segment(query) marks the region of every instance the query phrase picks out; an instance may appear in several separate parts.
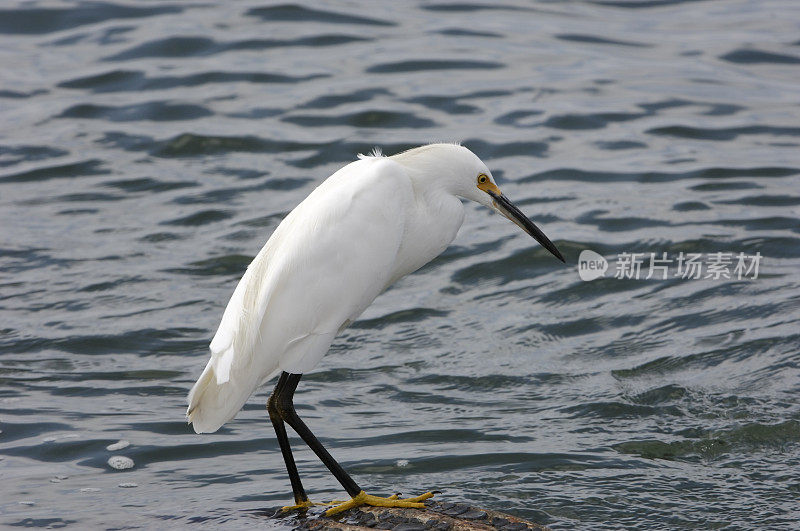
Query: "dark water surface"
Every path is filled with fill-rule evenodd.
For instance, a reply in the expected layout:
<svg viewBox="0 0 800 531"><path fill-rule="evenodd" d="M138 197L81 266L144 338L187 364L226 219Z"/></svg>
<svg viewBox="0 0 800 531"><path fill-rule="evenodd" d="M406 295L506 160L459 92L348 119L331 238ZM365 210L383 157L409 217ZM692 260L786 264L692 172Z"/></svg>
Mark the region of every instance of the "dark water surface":
<svg viewBox="0 0 800 531"><path fill-rule="evenodd" d="M283 216L331 172L377 144L389 153L434 140L461 140L488 163L504 188L559 246L571 265L564 267L509 222L472 204L455 244L433 263L395 285L337 340L327 358L301 382L297 397L300 413L356 479L373 493L444 491L442 499L462 500L566 528L792 528L800 516L800 15L797 1L371 2L174 2L4 2L0 11L0 523L7 525L158 528L195 524L211 528L271 525L262 514L292 499L279 450L264 410L266 388L216 435L196 436L184 422L185 394L206 362L208 344L239 276ZM712 279L666 279L614 279L619 253L721 253L762 254L758 279ZM294 439L305 484L316 501L340 498L344 493L316 459ZM592 249L612 261L605 278L583 283L575 266L583 249ZM119 472L106 463L114 454L132 458L136 467ZM130 441L124 449L105 449L120 440Z"/></svg>

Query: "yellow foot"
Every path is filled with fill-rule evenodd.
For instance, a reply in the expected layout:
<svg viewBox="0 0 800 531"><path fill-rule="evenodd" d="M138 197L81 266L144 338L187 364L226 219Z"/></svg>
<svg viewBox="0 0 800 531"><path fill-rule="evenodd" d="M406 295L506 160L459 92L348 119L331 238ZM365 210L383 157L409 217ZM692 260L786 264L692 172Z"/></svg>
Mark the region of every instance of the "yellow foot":
<svg viewBox="0 0 800 531"><path fill-rule="evenodd" d="M289 506L285 506L281 508L281 512L285 513L298 510L304 511L315 505L320 505L310 501L311 500L305 500L307 501L300 502L294 505Z"/></svg>
<svg viewBox="0 0 800 531"><path fill-rule="evenodd" d="M397 494L386 498L369 495L362 491L359 494L348 501L329 509L325 513L326 516L331 516L355 507L366 505L380 507L397 507L424 508L423 501L434 496L434 492L428 492L417 497L401 499Z"/></svg>
<svg viewBox="0 0 800 531"><path fill-rule="evenodd" d="M281 508L281 512L286 513L294 511L305 511L310 508L316 506L329 506L338 505L346 502L342 500L334 500L330 502L325 503L311 502L310 500L306 500L306 501L295 504L296 505L284 506ZM394 499L398 497L396 494L388 499Z"/></svg>

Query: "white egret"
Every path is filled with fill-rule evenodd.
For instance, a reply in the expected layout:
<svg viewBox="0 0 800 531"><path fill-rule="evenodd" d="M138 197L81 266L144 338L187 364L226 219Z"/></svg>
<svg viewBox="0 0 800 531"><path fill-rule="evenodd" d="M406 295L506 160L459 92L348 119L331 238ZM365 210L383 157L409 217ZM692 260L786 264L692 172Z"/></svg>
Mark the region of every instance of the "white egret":
<svg viewBox="0 0 800 531"><path fill-rule="evenodd" d="M253 391L278 373L280 377L266 407L277 436L294 493L295 505L284 509L303 509L312 505L304 491L290 448L284 422L289 424L329 469L353 499L327 510L328 516L359 505L422 507L422 501L434 495L429 492L413 498L368 496L325 449L295 412L292 397L303 374L313 369L328 350L335 336L353 322L378 295L400 278L420 268L442 252L453 241L465 217L461 197L494 209L523 229L563 262L563 257L550 240L501 193L486 165L467 148L454 144L430 144L386 158L377 152L351 163L334 173L286 216L247 269L229 301L210 347L211 358L189 395L187 417L197 433L214 432L237 414Z"/></svg>

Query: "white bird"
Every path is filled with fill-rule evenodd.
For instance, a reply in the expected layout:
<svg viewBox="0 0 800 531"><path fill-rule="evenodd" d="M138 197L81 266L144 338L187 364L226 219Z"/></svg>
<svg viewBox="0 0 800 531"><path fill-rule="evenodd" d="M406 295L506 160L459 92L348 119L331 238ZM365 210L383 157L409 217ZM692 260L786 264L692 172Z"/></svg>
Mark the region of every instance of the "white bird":
<svg viewBox="0 0 800 531"><path fill-rule="evenodd" d="M419 507L432 493L410 498L368 496L321 445L293 409L292 397L302 375L313 369L328 350L334 338L352 322L391 284L437 257L453 241L464 219L463 197L494 209L521 227L561 261L565 260L550 240L501 193L486 165L468 149L456 144L429 144L386 158L377 150L370 156L363 156L334 173L286 216L247 269L231 297L210 347L211 358L189 394L187 416L197 433L214 432L237 414L252 393L278 373L280 377L268 403L268 412L277 434L296 502L284 510L307 508L312 505L303 488L290 448L284 422L289 424L330 470L353 499L327 510L328 516L358 505Z"/></svg>

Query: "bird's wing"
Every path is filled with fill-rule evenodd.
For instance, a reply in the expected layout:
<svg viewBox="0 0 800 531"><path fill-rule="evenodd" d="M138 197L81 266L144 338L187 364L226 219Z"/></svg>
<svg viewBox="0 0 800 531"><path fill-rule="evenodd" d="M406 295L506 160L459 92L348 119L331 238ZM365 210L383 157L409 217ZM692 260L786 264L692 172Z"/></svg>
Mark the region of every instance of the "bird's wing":
<svg viewBox="0 0 800 531"><path fill-rule="evenodd" d="M323 183L287 216L249 267L232 296L211 346L212 357L202 376L190 393L190 420L202 431L213 431L235 415L256 387L279 370L297 373L307 372L317 364L344 323L355 319L387 285L405 231L406 217L414 194L403 166L387 159L371 158L355 162L341 169ZM217 411L208 422L200 421L204 409ZM221 405L215 396L224 397L226 403Z"/></svg>

